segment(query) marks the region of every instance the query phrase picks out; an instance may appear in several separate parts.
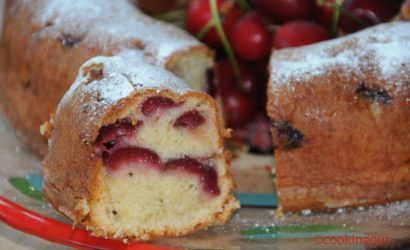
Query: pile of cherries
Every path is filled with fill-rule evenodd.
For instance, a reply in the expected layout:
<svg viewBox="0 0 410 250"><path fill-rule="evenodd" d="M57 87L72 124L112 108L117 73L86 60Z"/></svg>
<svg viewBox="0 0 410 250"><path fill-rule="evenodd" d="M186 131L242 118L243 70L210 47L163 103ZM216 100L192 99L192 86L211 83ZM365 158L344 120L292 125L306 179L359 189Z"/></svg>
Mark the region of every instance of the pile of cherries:
<svg viewBox="0 0 410 250"><path fill-rule="evenodd" d="M268 74L267 70L269 57L272 50L306 45L334 38L344 34L354 32L370 26L391 20L399 11L402 0L271 0L191 0L186 8L185 25L189 32L217 51L217 66L215 87L216 93L210 93L221 97L225 119L228 127L234 128L234 138L247 141L251 148L259 152L270 152L273 148L271 143L267 116L265 112L266 98L266 84L268 80Z"/></svg>

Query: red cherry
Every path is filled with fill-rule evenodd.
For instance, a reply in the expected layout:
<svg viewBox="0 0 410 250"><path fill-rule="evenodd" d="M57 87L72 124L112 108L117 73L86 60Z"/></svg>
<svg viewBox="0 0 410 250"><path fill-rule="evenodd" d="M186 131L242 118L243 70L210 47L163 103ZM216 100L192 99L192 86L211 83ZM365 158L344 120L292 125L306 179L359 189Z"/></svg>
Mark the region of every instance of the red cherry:
<svg viewBox="0 0 410 250"><path fill-rule="evenodd" d="M185 158L168 161L165 165L167 171L174 170L181 171L197 175L198 176L203 190L214 196L220 195L220 189L218 185L218 176L216 170L212 167L205 165L198 161L189 157L185 157Z"/></svg>
<svg viewBox="0 0 410 250"><path fill-rule="evenodd" d="M176 120L173 126L176 127L184 127L190 129L197 127L203 124L206 120L198 111L194 109L195 110L188 111L184 113L176 119Z"/></svg>
<svg viewBox="0 0 410 250"><path fill-rule="evenodd" d="M251 97L242 91L237 89L233 88L228 91L226 91L222 97L223 109L224 116L226 120L228 126L233 127L239 126L244 124L248 122L255 116L257 109L257 104L253 101Z"/></svg>
<svg viewBox="0 0 410 250"><path fill-rule="evenodd" d="M176 107L177 105L172 99L167 97L161 96L155 96L147 98L143 103L141 107L141 111L144 115L148 116L152 116L156 113L169 108Z"/></svg>
<svg viewBox="0 0 410 250"><path fill-rule="evenodd" d="M244 16L238 20L232 29L230 34L230 38L234 51L242 58L246 60L257 60L262 58L268 55L270 51L270 34L267 26L259 15L255 13L251 13Z"/></svg>
<svg viewBox="0 0 410 250"><path fill-rule="evenodd" d="M258 61L251 64L240 64L241 78L242 81L240 85L240 89L242 89L256 104L256 105L262 109L264 109L266 102L266 86L268 79L269 74L268 73L266 64L268 64L267 60L261 60L263 61Z"/></svg>
<svg viewBox="0 0 410 250"><path fill-rule="evenodd" d="M253 0L254 4L260 11L265 12L275 17L279 21L284 22L293 20L298 19L309 19L311 15L313 7L313 0Z"/></svg>
<svg viewBox="0 0 410 250"><path fill-rule="evenodd" d="M218 91L222 98L222 104L225 121L229 127L236 127L244 124L251 120L254 116L256 112L258 107L255 96L240 87L240 84L236 82L236 80L233 74L231 66L229 62L225 60L218 62L217 73L217 83Z"/></svg>
<svg viewBox="0 0 410 250"><path fill-rule="evenodd" d="M241 16L241 12L239 8L235 5L231 7L228 13L224 16L222 16L222 23L225 34L230 34L234 25L240 17ZM226 12L226 11L227 10L223 11Z"/></svg>
<svg viewBox="0 0 410 250"><path fill-rule="evenodd" d="M232 88L236 88L241 90L245 93L253 97L260 95L263 88L265 84L265 78L261 78L255 73L261 73L257 71L260 68L255 68L248 64L240 63L239 65L242 79L242 83L237 83L235 78L233 72L230 62L227 60L223 60L218 62L217 72L218 76L218 90L221 95L223 95L224 91L228 91ZM260 66L264 68L266 64Z"/></svg>
<svg viewBox="0 0 410 250"><path fill-rule="evenodd" d="M332 24L333 20L334 7L333 9L332 4L335 4L336 0L318 0L316 1L315 10L315 16L317 21L321 24L329 28Z"/></svg>
<svg viewBox="0 0 410 250"><path fill-rule="evenodd" d="M242 83L240 86L245 92L252 96L257 96L259 93L260 95L261 85L254 73L247 65L241 64L240 66L240 70L242 79Z"/></svg>
<svg viewBox="0 0 410 250"><path fill-rule="evenodd" d="M186 20L186 26L189 32L196 35L204 28L212 17L209 0L194 0L189 3L187 10ZM233 25L240 15L240 11L238 7L228 0L217 0L217 6L222 20L222 24L224 29L226 33L229 33ZM214 46L218 46L220 43L218 35L215 28L211 28L206 35L202 40L209 45Z"/></svg>
<svg viewBox="0 0 410 250"><path fill-rule="evenodd" d="M273 42L273 46L278 49L292 47L296 47L310 44L326 40L330 38L325 28L314 23L307 21L293 21L284 25L278 29L274 37Z"/></svg>
<svg viewBox="0 0 410 250"><path fill-rule="evenodd" d="M160 158L156 153L151 150L143 148L132 146L128 146L130 147L121 148L115 151L111 154L107 156L103 157L105 166L110 170L116 170L125 165L130 164L141 164L155 168L160 169L162 168L162 164Z"/></svg>
<svg viewBox="0 0 410 250"><path fill-rule="evenodd" d="M346 10L350 12L359 18L368 26L374 25L391 20L398 12L400 7L400 1L374 0L346 0L343 6ZM365 27L367 26L362 25L350 17L342 13L340 21L340 26L343 31L348 32L353 32Z"/></svg>
<svg viewBox="0 0 410 250"><path fill-rule="evenodd" d="M269 57L267 57L263 60L257 61L250 63L245 64L241 62L240 66L242 81L241 85L243 89L253 95L260 97L261 95L265 95L265 87L268 80L269 74L268 75L267 65L269 61Z"/></svg>
<svg viewBox="0 0 410 250"><path fill-rule="evenodd" d="M129 118L125 118L113 124L106 126L100 128L98 136L96 140L96 144L100 147L101 150L108 150L112 149L115 145L121 141L123 137L128 137L133 136L136 132L139 126L141 126L144 122L140 121L135 124L133 124Z"/></svg>
<svg viewBox="0 0 410 250"><path fill-rule="evenodd" d="M234 82L234 77L230 62L227 60L222 60L217 63L216 74L216 85L217 91L219 95L223 95L224 92L230 89L233 85L232 83Z"/></svg>

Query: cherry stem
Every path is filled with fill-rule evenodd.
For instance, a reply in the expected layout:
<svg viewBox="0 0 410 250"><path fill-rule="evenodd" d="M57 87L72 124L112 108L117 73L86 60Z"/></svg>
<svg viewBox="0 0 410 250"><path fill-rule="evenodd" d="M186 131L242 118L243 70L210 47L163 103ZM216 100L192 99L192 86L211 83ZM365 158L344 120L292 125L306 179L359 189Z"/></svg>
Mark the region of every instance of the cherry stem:
<svg viewBox="0 0 410 250"><path fill-rule="evenodd" d="M332 6L334 10L332 17L331 35L333 36L337 36L338 30L338 28L340 17L343 1L344 0L336 0L336 3L332 4Z"/></svg>
<svg viewBox="0 0 410 250"><path fill-rule="evenodd" d="M241 82L241 76L239 66L235 56L232 48L223 29L218 11L217 2L216 0L209 0L210 2L211 11L212 17L212 23L216 30L224 48L232 66L234 74L238 81L239 82Z"/></svg>
<svg viewBox="0 0 410 250"><path fill-rule="evenodd" d="M334 9L334 12L332 18L331 35L335 36L337 35L339 20L340 22L340 16L342 13L344 14L356 22L360 25L364 27L368 25L367 24L353 13L343 8L342 5L344 0L337 0L336 3L329 4L330 7Z"/></svg>
<svg viewBox="0 0 410 250"><path fill-rule="evenodd" d="M349 11L344 9L345 8L341 8L341 12L346 15L353 20L362 26L365 27L368 25L361 19L353 13Z"/></svg>
<svg viewBox="0 0 410 250"><path fill-rule="evenodd" d="M212 19L210 19L206 25L200 30L196 36L198 40L199 39L200 40L205 37L205 36L209 31L211 29L214 27L214 20Z"/></svg>
<svg viewBox="0 0 410 250"><path fill-rule="evenodd" d="M179 21L184 19L186 14L186 10L182 9L178 10L175 10L159 14L154 16L157 19L168 22L172 22Z"/></svg>

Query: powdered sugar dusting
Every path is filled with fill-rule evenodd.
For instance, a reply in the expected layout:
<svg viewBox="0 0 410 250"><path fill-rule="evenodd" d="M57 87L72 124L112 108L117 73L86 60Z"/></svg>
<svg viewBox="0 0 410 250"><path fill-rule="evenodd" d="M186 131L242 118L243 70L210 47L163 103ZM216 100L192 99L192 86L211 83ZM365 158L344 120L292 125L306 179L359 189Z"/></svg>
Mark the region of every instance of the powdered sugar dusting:
<svg viewBox="0 0 410 250"><path fill-rule="evenodd" d="M83 109L101 112L122 99L129 97L135 91L149 88L159 90L166 89L179 93L191 90L183 80L167 70L165 64L168 58L177 52L189 50L194 47L203 46L197 40L184 31L171 25L157 21L139 11L136 7L127 0L83 0L79 1L65 0L21 0L16 2L13 8L17 9L22 8L30 15L31 21L38 30L32 37L43 37L51 41L58 40L68 49L74 49L78 46L86 49L95 50L102 54L111 56L97 56L84 63L75 82L64 96L58 108L57 112L65 105L74 99L80 101ZM87 74L86 69L94 66L101 67L101 76L94 78Z"/></svg>
<svg viewBox="0 0 410 250"><path fill-rule="evenodd" d="M271 73L272 91L274 92L282 86L294 82L306 82L313 77L329 73L336 69L341 73L347 76L354 74L359 75L370 71L376 77L385 80L387 85L394 86L396 90L400 90L407 81L403 81L403 75L410 75L410 22L396 22L376 26L354 34L341 38L308 46L291 49L286 49L274 52L271 59Z"/></svg>
<svg viewBox="0 0 410 250"><path fill-rule="evenodd" d="M81 91L87 95L93 96L98 95L99 105L103 104L107 106L114 104L120 100L129 96L132 92L145 89L167 89L177 93L183 93L191 90L184 81L162 67L146 63L142 52L133 50L127 50L120 53L116 56L101 56L95 57L89 60L81 67L79 75L74 83L64 96L59 106L65 105L72 97L77 89L81 86ZM83 73L88 68L94 65L101 65L103 74L102 79L89 82L88 75Z"/></svg>
<svg viewBox="0 0 410 250"><path fill-rule="evenodd" d="M201 44L184 31L171 26L171 25L156 21L150 17L143 14L127 0L101 0L97 1L93 0L83 0L79 1L63 0L56 1L50 0L36 0L36 10L33 14L33 21L40 24L44 29L40 31L38 35L44 35L51 38L67 34L81 39L81 42L90 46L97 46L106 50L112 49L114 43L123 45L129 48L136 47L142 49L148 54L152 54L156 60L162 61L173 53L178 50L183 50L193 46L197 46ZM32 1L26 0L24 2L33 5ZM117 48L120 50L124 48Z"/></svg>
<svg viewBox="0 0 410 250"><path fill-rule="evenodd" d="M81 135L84 140L89 141L95 140L94 134L87 130L102 121L101 120L114 106L121 105L121 101L129 98L139 91L146 90L169 91L180 94L193 91L184 81L168 71L163 67L147 63L141 51L126 50L115 56L101 56L95 57L85 62L80 69L79 74L74 83L64 96L57 110L56 120L58 119L62 109L70 105L76 105L84 112L79 112L75 117L75 122L86 128ZM98 71L98 73L89 73L94 70Z"/></svg>

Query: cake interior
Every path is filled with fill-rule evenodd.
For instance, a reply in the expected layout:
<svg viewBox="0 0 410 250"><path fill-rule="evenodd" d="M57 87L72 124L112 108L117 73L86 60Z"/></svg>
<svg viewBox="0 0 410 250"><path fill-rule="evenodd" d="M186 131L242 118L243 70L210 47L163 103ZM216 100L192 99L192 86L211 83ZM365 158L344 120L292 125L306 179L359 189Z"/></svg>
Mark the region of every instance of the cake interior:
<svg viewBox="0 0 410 250"><path fill-rule="evenodd" d="M208 55L210 52L206 50L198 48L194 48L188 52L184 51L176 53L166 66L167 69L183 79L192 88L196 90L207 91L209 90L208 81L207 83L208 78L207 74L213 67L213 58ZM177 58L177 60L172 60L173 58Z"/></svg>
<svg viewBox="0 0 410 250"><path fill-rule="evenodd" d="M89 219L99 224L103 232L93 232L97 235L112 235L116 237L129 237L136 234L143 240L153 234L161 235L170 230L176 235L184 234L189 230L202 228L223 212L226 200L229 195L232 184L226 177L226 162L223 151L218 141L220 137L215 115L216 111L208 102L196 97L185 98L183 102L177 102L169 97L157 95L144 98L114 123L102 127L95 143L96 153L101 159L101 171L98 182L101 190L90 203Z"/></svg>

